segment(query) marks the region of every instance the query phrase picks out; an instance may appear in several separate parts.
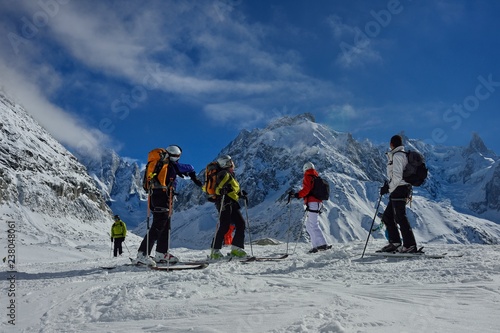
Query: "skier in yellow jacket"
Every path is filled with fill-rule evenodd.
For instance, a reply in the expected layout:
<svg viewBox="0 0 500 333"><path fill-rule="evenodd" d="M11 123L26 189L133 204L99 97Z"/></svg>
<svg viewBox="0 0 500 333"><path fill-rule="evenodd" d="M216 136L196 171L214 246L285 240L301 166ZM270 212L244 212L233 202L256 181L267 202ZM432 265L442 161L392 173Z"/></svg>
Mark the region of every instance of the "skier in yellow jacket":
<svg viewBox="0 0 500 333"><path fill-rule="evenodd" d="M111 228L111 242L115 241L114 242L114 249L113 253L116 258L118 254L122 255L123 251L122 246L123 241L125 241L126 233L127 233L126 224L122 221L118 215L114 215L114 222Z"/></svg>

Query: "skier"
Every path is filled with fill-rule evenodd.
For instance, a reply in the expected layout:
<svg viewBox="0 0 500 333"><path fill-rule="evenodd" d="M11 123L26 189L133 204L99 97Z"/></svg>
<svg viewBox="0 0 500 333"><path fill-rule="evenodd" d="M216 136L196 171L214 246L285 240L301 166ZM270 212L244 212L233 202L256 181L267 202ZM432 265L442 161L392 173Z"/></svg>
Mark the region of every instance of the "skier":
<svg viewBox="0 0 500 333"><path fill-rule="evenodd" d="M200 188L203 184L198 180L193 166L189 164L183 164L178 162L182 153L181 147L175 145L171 145L166 148L168 155L168 167L166 177L168 183L166 187L153 188L150 195L149 206L153 214L153 222L149 231L140 244L135 262L151 266L156 266L156 263L163 262L175 263L179 261L178 258L169 253L169 239L170 227L171 205L169 205L173 199L170 195L168 188L171 186L175 191L176 183L176 176L178 175L182 177L187 176ZM149 256L155 243L156 241L156 253L153 259Z"/></svg>
<svg viewBox="0 0 500 333"><path fill-rule="evenodd" d="M412 186L403 180L403 172L408 162L404 149L401 135L394 135L390 141L390 151L386 153L388 159L387 170L388 179L380 189L380 196L390 193L389 202L382 216L382 222L386 225L389 243L377 252L393 252L397 251L403 253L417 253L417 244L412 230L406 215L406 205L411 195ZM398 225L403 241L403 246L401 246L401 240Z"/></svg>
<svg viewBox="0 0 500 333"><path fill-rule="evenodd" d="M318 220L318 216L323 205L321 200L309 194L313 188L314 182L314 177L318 177L319 175L315 168L314 164L310 162L306 162L303 167L304 174L302 188L299 192L295 193L289 193L298 199L303 198L308 214L306 229L311 238L312 248L308 253L315 253L319 251L323 251L331 248L332 246L327 244L326 240L320 228Z"/></svg>
<svg viewBox="0 0 500 333"><path fill-rule="evenodd" d="M244 257L248 254L244 251L245 221L240 210L240 206L238 202L239 198L247 199L246 192L240 190L240 186L235 177L234 170L235 166L234 163L229 155L225 155L217 159L217 162L222 169L217 175L217 184L215 189L216 199L215 203L217 210L220 214L218 228L214 239L212 243L212 250L210 256L211 259L221 259L223 255L220 250L226 234L229 229L231 224L234 224L235 230L231 245L232 245L230 255L237 257Z"/></svg>
<svg viewBox="0 0 500 333"><path fill-rule="evenodd" d="M119 215L114 215L114 222L111 228L111 233L110 231L111 238L111 242L115 241L114 242L114 247L113 251L114 257L117 257L117 255L122 255L123 251L122 247L122 243L125 241L126 233L127 233L126 224L120 219Z"/></svg>

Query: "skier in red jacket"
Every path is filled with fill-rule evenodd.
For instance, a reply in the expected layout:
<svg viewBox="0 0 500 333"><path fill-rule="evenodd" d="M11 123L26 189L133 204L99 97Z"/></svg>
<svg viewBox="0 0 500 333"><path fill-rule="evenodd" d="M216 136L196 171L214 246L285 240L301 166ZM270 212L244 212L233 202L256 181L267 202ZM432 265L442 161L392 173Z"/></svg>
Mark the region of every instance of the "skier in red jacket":
<svg viewBox="0 0 500 333"><path fill-rule="evenodd" d="M323 251L331 248L333 246L327 244L326 240L320 228L318 220L318 216L323 205L321 200L309 194L313 187L314 183L314 178L319 176L318 172L316 171L313 163L307 161L303 167L304 175L302 189L293 196L298 199L303 198L308 214L308 218L306 224L306 229L311 238L312 248L309 252L311 253L315 253L319 251Z"/></svg>

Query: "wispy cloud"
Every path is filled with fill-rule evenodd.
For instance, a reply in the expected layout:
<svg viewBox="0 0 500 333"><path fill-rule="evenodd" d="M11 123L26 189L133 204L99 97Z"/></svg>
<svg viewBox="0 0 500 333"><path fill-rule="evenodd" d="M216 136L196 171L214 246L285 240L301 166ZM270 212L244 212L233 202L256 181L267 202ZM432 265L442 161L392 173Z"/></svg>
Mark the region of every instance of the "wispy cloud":
<svg viewBox="0 0 500 333"><path fill-rule="evenodd" d="M338 45L340 51L336 59L335 63L342 68L353 68L362 66L366 64L379 62L383 59L375 47L376 43L373 39L368 38L364 32L359 27L349 25L343 22L342 18L337 15L333 15L328 18L327 22L330 27L332 33L335 41Z"/></svg>

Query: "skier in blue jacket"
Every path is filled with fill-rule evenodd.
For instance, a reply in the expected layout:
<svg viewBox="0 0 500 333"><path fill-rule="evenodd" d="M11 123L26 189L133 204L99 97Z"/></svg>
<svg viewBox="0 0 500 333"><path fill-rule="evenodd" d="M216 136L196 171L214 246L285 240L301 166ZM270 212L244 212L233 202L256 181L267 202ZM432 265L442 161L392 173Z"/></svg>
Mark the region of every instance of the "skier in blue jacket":
<svg viewBox="0 0 500 333"><path fill-rule="evenodd" d="M151 266L155 266L159 262L168 262L173 263L178 262L178 258L169 253L169 236L171 219L170 218L171 214L169 204L173 198L169 198L170 192L162 188L156 188L152 190L150 197L149 207L153 215L153 222L149 231L142 241L139 247L136 262ZM178 163L182 150L178 145L172 145L166 148L169 161L167 174L166 178L169 182L168 186L172 185L172 187L175 191L177 176L188 176L197 186L201 187L202 183L197 177L193 166L189 164ZM156 253L153 259L149 256L155 243L156 241ZM147 244L149 246L146 250Z"/></svg>

